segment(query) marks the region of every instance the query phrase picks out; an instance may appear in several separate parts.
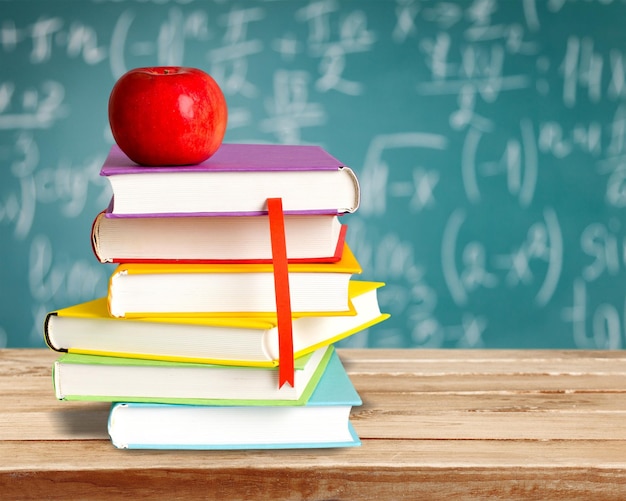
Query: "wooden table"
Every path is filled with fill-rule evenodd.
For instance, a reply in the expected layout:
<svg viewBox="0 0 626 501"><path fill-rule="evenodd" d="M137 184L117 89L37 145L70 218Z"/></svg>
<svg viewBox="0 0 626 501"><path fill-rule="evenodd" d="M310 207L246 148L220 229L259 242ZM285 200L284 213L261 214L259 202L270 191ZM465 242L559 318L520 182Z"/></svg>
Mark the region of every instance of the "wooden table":
<svg viewBox="0 0 626 501"><path fill-rule="evenodd" d="M353 410L352 421L364 444L358 448L312 451L131 451L112 448L106 433L108 404L55 401L50 374L55 353L47 350L0 350L0 499L186 499L311 499L326 500L463 499L535 499L626 500L626 354L620 352L554 351L342 350L338 352L365 404Z"/></svg>

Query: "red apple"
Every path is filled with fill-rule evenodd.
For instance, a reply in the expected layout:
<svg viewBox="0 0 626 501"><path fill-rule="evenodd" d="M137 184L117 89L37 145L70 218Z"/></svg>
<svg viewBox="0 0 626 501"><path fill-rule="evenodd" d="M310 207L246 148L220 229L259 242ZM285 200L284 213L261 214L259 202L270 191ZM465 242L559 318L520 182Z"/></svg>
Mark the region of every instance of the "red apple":
<svg viewBox="0 0 626 501"><path fill-rule="evenodd" d="M199 69L184 67L151 67L132 69L120 77L111 91L108 109L110 126L114 139L123 152L136 163L149 166L164 165L186 165L199 163L210 157L222 143L227 123L227 105L221 89L211 76Z"/></svg>

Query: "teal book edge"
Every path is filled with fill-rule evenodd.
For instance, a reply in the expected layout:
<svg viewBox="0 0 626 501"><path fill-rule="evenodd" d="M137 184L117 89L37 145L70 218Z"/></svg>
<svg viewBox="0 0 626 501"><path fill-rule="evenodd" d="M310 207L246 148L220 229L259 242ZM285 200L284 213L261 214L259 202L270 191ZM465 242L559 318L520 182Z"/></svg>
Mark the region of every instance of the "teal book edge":
<svg viewBox="0 0 626 501"><path fill-rule="evenodd" d="M274 449L325 448L356 447L360 446L361 442L352 424L348 420L347 424L350 440L343 441L275 443L234 443L222 444L200 443L182 444L161 442L157 443L129 443L122 446L115 441L113 424L118 408L125 407L148 412L155 411L148 419L153 420L158 420L158 410L165 407L176 407L183 410L187 408L194 408L198 406L179 404L167 404L132 402L114 402L111 406L108 423L108 429L113 445L119 448L177 450L187 449L192 450L231 450ZM326 406L360 406L362 402L336 352L333 351L326 367L317 385L310 398L303 408ZM276 406L277 418L289 406ZM251 407L241 406L242 412L249 412Z"/></svg>

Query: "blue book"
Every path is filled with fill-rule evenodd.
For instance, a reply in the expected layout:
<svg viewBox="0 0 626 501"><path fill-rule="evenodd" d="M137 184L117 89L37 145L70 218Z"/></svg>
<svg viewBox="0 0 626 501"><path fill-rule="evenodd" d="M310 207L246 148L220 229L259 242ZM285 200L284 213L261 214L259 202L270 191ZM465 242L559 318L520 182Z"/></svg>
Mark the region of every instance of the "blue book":
<svg viewBox="0 0 626 501"><path fill-rule="evenodd" d="M221 406L143 403L113 403L110 411L108 429L113 445L118 448L139 449L193 449L202 450L323 448L359 446L360 441L349 420L351 408L362 403L337 354L333 352L327 367L309 401L304 405L284 406Z"/></svg>

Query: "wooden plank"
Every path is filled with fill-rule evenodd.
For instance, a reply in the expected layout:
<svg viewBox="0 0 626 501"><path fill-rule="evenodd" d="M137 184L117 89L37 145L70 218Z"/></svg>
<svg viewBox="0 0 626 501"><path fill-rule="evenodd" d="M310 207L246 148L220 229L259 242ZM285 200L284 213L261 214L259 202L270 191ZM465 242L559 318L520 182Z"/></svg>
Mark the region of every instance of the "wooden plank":
<svg viewBox="0 0 626 501"><path fill-rule="evenodd" d="M578 440L583 439L626 440L626 406L624 401L605 394L578 395L574 394L559 394L557 399L534 394L534 399L497 395L481 396L480 402L474 395L419 395L367 393L362 396L364 404L352 410L352 420L361 438L422 439L530 439L535 440L558 439ZM107 439L106 427L109 405L104 403L66 402L55 402L55 405L35 410L28 408L8 408L0 425L0 440L40 440Z"/></svg>
<svg viewBox="0 0 626 501"><path fill-rule="evenodd" d="M0 475L0 488L8 500L53 500L84 499L95 501L151 499L221 501L225 499L239 499L299 501L305 499L364 501L428 499L434 501L513 501L517 500L534 501L623 501L626 491L623 478L610 471L591 469L577 469L562 471L529 468L521 469L501 468L497 477L485 470L434 469L428 468L417 470L399 467L382 467L374 473L367 468L351 467L343 469L296 470L287 467L280 470L268 472L250 468L237 469L221 468L214 471L198 472L194 470L114 469L90 472L88 476L73 471L64 471L51 475L41 472L34 472L17 476Z"/></svg>
<svg viewBox="0 0 626 501"><path fill-rule="evenodd" d="M591 414L600 414L626 411L626 400L623 396L612 393L596 392L546 392L526 393L503 392L465 393L419 392L384 392L368 391L364 396L364 403L359 409L407 409L407 402L412 402L416 412L423 413L463 412L470 413L529 412L527 413L540 412L551 413L563 411Z"/></svg>
<svg viewBox="0 0 626 501"><path fill-rule="evenodd" d="M353 418L354 427L361 438L398 439L469 440L483 439L488 440L596 440L601 441L626 440L626 412L618 414L607 414L600 416L582 416L578 414L561 413L557 416L538 413L511 413L507 412L492 414L420 414L412 412L397 412L382 410L378 413L361 414L357 411Z"/></svg>
<svg viewBox="0 0 626 501"><path fill-rule="evenodd" d="M475 375L510 375L515 376L532 375L571 376L594 375L600 376L609 375L626 376L626 356L622 352L532 351L517 352L513 351L467 350L338 350L345 367L351 375L386 374L393 376L413 375L418 376ZM0 378L26 378L41 377L51 379L52 364L59 354L50 350L23 349L19 350L0 350Z"/></svg>
<svg viewBox="0 0 626 501"><path fill-rule="evenodd" d="M93 439L108 440L107 425L110 405L95 404L88 406L76 407L66 406L61 404L55 409L37 411L17 412L6 411L2 413L2 421L0 421L0 441L40 441L63 440L84 440Z"/></svg>
<svg viewBox="0 0 626 501"><path fill-rule="evenodd" d="M352 421L359 435L363 438L416 439L438 439L445 440L468 439L483 439L576 440L587 439L610 440L626 440L626 409L617 408L603 412L592 408L554 411L511 407L495 407L491 410L457 409L440 398L441 408L428 410L420 408L419 399L414 402L405 398L391 402L389 397L376 404L368 395L364 395L364 405L352 410ZM0 440L46 440L107 439L106 427L109 405L98 403L79 405L58 402L57 407L38 411L6 412L0 426Z"/></svg>
<svg viewBox="0 0 626 501"><path fill-rule="evenodd" d="M561 393L578 392L591 393L595 392L616 393L622 394L626 392L626 375L584 375L578 376L512 375L501 376L495 375L463 375L453 374L433 376L424 376L409 374L398 375L378 374L373 373L364 375L360 373L351 373L350 378L359 392L435 393L461 394L510 393L520 394L531 393Z"/></svg>
<svg viewBox="0 0 626 501"><path fill-rule="evenodd" d="M342 360L347 371L351 374L357 375L378 374L383 373L395 376L410 375L433 376L458 375L536 375L551 376L568 375L572 376L591 375L626 375L626 358L611 358L607 359L599 358L530 358L519 360L494 358L470 359L414 359L355 359L350 356L343 356Z"/></svg>
<svg viewBox="0 0 626 501"><path fill-rule="evenodd" d="M49 375L53 362L60 354L48 349L39 349L30 348L26 349L0 349L0 376L28 376L45 374Z"/></svg>
<svg viewBox="0 0 626 501"><path fill-rule="evenodd" d="M146 451L118 451L114 456L98 442L60 442L49 449L50 462L41 465L40 447L26 445L18 450L16 462L24 464L24 469L10 472L0 468L0 490L7 499L115 499L162 498L165 492L168 499L324 499L347 500L414 499L419 498L439 500L514 499L560 500L565 499L622 500L626 493L626 466L623 453L626 443L618 442L601 452L594 443L568 447L559 442L533 442L465 441L440 443L436 441L375 441L367 441L362 448L366 455L350 450L327 452L274 451L269 454L257 452L208 453L194 452L186 453ZM0 456L13 452L0 442ZM83 463L67 461L76 456L84 458Z"/></svg>
<svg viewBox="0 0 626 501"><path fill-rule="evenodd" d="M420 413L453 411L478 413L485 412L553 412L564 410L575 412L589 412L593 413L620 412L626 410L626 399L622 395L611 392L573 392L519 392L509 391L459 392L381 391L370 390L360 393L365 403L359 408L406 408L408 403L415 406L415 410ZM91 409L95 406L109 407L107 403L85 402L62 402L55 399L48 387L33 394L14 396L2 395L7 409L13 412L50 411L60 411L64 409Z"/></svg>
<svg viewBox="0 0 626 501"><path fill-rule="evenodd" d="M344 362L388 363L397 361L411 363L415 361L450 361L465 362L490 360L494 361L498 360L519 363L534 360L557 360L567 359L573 362L577 360L596 360L600 361L617 360L626 360L626 353L622 350L548 350L536 349L528 350L506 349L373 349L363 348L365 349L337 349L338 353Z"/></svg>
<svg viewBox="0 0 626 501"><path fill-rule="evenodd" d="M118 469L147 469L212 471L222 468L256 468L269 472L287 467L298 469L327 468L370 467L373 472L384 467L465 469L504 468L528 468L560 470L578 468L592 468L620 473L626 477L626 440L608 441L598 448L598 441L592 440L569 441L495 440L393 440L365 439L359 448L309 450L237 451L193 451L117 450L106 440L75 440L46 442L28 441L0 441L0 458L11 458L11 462L0 462L0 472L59 471L84 471ZM45 444L45 455L41 452Z"/></svg>
<svg viewBox="0 0 626 501"><path fill-rule="evenodd" d="M525 392L538 391L550 392L587 391L626 392L626 358L619 358L612 352L585 352L589 356L568 352L556 352L566 355L573 363L561 360L558 364L550 365L543 362L546 358L534 354L530 357L525 351L522 360L542 360L533 367L521 362L512 363L513 352L463 351L463 357L455 352L448 356L448 368L434 362L435 358L442 359L440 351L430 351L434 359L418 359L414 352L419 350L405 350L410 358L403 362L400 358L388 360L381 356L386 350L356 350L356 355L351 351L339 351L358 391L411 391L434 392L443 391L462 392L517 391ZM52 386L51 365L58 354L49 350L0 350L0 395L19 395L27 391L31 393L42 389L47 393ZM480 360L479 366L468 365L465 354L472 360ZM492 365L485 360L497 360ZM386 374L382 381L378 374ZM576 366L575 361L585 362Z"/></svg>
<svg viewBox="0 0 626 501"><path fill-rule="evenodd" d="M547 393L588 392L626 393L626 375L545 376L539 375L511 375L499 377L492 375L455 375L427 376L408 374L399 376L385 374L383 378L377 374L367 374L351 373L350 377L358 391L385 391L413 393L441 392L458 393L515 392L526 393L543 392ZM0 394L20 398L31 395L48 399L55 399L52 380L48 378L38 380L34 378L17 381L0 377Z"/></svg>
<svg viewBox="0 0 626 501"><path fill-rule="evenodd" d="M608 440L626 440L626 411L605 413L573 411L545 412L530 411L464 412L447 411L433 412L423 412L416 406L402 405L379 407L367 405L353 409L352 421L360 438L411 439L438 439L443 440L476 439L579 440L587 439ZM108 406L95 405L91 408L62 408L44 411L18 412L5 412L0 427L0 440L48 440L108 439L107 430Z"/></svg>
<svg viewBox="0 0 626 501"><path fill-rule="evenodd" d="M585 392L626 393L626 375L563 375L559 376L541 375L508 375L504 376L490 375L453 374L430 376L407 374L403 375L349 373L350 378L359 392L435 393L504 393L552 393ZM0 396L21 399L30 397L34 400L55 401L52 378L35 378L13 379L0 376Z"/></svg>
<svg viewBox="0 0 626 501"><path fill-rule="evenodd" d="M514 440L626 440L626 412L597 415L564 412L559 414L506 412L473 414L459 413L422 414L413 410L386 409L356 409L352 414L352 421L358 435L363 439L423 439L446 440L474 439ZM71 412L67 410L56 412L5 413L0 428L0 440L38 441L96 439L108 440L107 429L108 410L99 408L92 411Z"/></svg>

